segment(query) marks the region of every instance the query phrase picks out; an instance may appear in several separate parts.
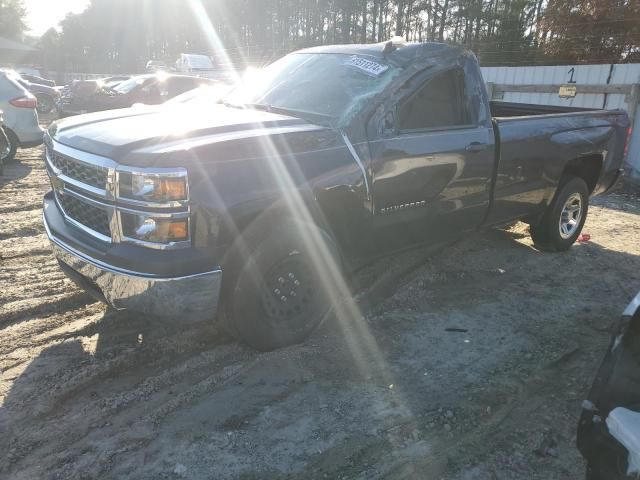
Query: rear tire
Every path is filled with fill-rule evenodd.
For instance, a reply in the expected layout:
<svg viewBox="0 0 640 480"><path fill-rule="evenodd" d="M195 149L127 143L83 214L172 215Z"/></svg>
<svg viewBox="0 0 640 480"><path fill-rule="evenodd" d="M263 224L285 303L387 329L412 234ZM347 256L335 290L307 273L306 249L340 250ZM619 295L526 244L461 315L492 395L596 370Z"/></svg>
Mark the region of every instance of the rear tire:
<svg viewBox="0 0 640 480"><path fill-rule="evenodd" d="M224 268L226 277L223 289L223 325L236 339L258 350L267 351L301 342L311 334L333 311L333 295L328 290L326 273L332 269L326 267L326 262L334 262L340 271L340 258L336 244L329 234L316 226L292 220L286 220L268 229L258 229L254 235L244 234Z"/></svg>
<svg viewBox="0 0 640 480"><path fill-rule="evenodd" d="M5 157L1 159L5 164L14 160L16 155L19 144L19 141L16 135L12 131L5 127L4 130L6 135L9 142L9 152Z"/></svg>
<svg viewBox="0 0 640 480"><path fill-rule="evenodd" d="M567 251L577 239L581 232L587 216L588 210L589 192L586 182L580 177L570 177L561 183L552 202L539 223L530 226L530 233L535 245L542 250L553 251Z"/></svg>

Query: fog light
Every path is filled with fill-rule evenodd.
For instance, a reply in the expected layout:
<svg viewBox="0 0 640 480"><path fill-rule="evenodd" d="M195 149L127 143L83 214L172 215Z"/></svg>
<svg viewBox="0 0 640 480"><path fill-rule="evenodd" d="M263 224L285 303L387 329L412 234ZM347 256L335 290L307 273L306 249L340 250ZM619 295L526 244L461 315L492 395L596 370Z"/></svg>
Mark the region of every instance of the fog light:
<svg viewBox="0 0 640 480"><path fill-rule="evenodd" d="M189 223L187 218L162 218L145 215L126 213L121 213L123 232L126 237L137 240L154 243L165 244L169 244L173 242L181 242L189 240Z"/></svg>
<svg viewBox="0 0 640 480"><path fill-rule="evenodd" d="M157 224L154 218L146 218L142 223L135 231L136 237L143 239L155 234L157 231Z"/></svg>

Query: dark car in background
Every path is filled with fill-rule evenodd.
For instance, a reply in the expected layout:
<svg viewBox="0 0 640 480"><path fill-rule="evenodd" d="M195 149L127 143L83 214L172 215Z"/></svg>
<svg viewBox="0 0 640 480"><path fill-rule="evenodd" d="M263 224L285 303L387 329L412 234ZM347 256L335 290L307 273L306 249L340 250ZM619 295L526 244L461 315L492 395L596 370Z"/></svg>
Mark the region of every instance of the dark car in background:
<svg viewBox="0 0 640 480"><path fill-rule="evenodd" d="M56 82L52 80L46 79L39 76L29 74L25 74L23 73L19 75L25 80L33 84L37 84L46 86L51 87L56 87Z"/></svg>
<svg viewBox="0 0 640 480"><path fill-rule="evenodd" d="M617 324L605 357L598 371L587 400L583 404L583 411L579 422L577 439L579 448L587 463L587 480L619 480L637 478L640 473L640 294L639 292L625 310Z"/></svg>
<svg viewBox="0 0 640 480"><path fill-rule="evenodd" d="M100 79L98 82L104 86L110 87L114 87L119 84L132 78L133 75L115 75Z"/></svg>
<svg viewBox="0 0 640 480"><path fill-rule="evenodd" d="M113 87L131 78L131 75L120 75L94 79L74 80L61 88L61 96L56 107L59 113L73 114L81 112L75 110L82 110L83 104L87 98L104 88Z"/></svg>
<svg viewBox="0 0 640 480"><path fill-rule="evenodd" d="M6 70L4 72L37 98L37 111L40 113L48 113L53 110L61 94L60 89L42 84L31 82L23 77L21 74L13 70Z"/></svg>
<svg viewBox="0 0 640 480"><path fill-rule="evenodd" d="M115 76L95 79L75 80L63 87L61 96L56 105L56 109L59 117L64 117L88 112L89 105L91 104L93 96L103 89L114 87L123 82L129 80L132 76L124 75L119 76Z"/></svg>
<svg viewBox="0 0 640 480"><path fill-rule="evenodd" d="M214 84L213 80L197 77L181 75L151 74L132 77L126 80L110 84L106 82L96 81L92 84L86 83L78 85L59 100L57 107L59 115L63 116L114 109L130 107L135 104L157 105L188 91L203 86Z"/></svg>
<svg viewBox="0 0 640 480"><path fill-rule="evenodd" d="M35 96L38 102L37 107L37 111L40 113L49 113L54 110L56 104L62 93L56 88L40 84L30 82L21 77L19 83L24 86L27 90Z"/></svg>

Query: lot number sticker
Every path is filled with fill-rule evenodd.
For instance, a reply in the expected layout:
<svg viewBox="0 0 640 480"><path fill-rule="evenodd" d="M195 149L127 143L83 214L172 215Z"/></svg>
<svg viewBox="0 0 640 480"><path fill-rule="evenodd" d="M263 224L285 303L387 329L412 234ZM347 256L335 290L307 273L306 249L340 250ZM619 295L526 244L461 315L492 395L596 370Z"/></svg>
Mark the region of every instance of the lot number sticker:
<svg viewBox="0 0 640 480"><path fill-rule="evenodd" d="M385 65L353 55L345 62L345 65L355 68L370 76L376 77L380 75L386 71L389 67Z"/></svg>

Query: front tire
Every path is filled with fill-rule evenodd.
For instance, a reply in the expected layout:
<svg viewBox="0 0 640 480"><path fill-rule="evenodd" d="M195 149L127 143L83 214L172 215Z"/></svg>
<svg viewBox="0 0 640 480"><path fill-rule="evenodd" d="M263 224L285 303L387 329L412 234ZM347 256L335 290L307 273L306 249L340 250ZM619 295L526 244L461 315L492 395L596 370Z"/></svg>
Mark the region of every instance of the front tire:
<svg viewBox="0 0 640 480"><path fill-rule="evenodd" d="M542 250L553 251L567 251L579 236L585 223L588 211L589 192L586 182L580 177L571 177L562 182L551 204L540 221L536 225L531 225L530 232L535 245Z"/></svg>
<svg viewBox="0 0 640 480"><path fill-rule="evenodd" d="M340 272L340 257L336 243L327 232L315 226L292 220L287 220L269 228L256 230L255 235L243 235L239 242L240 246L225 267L226 280L223 289L224 326L236 339L258 350L267 351L302 342L332 313L335 294L330 288L336 283L331 281L330 272Z"/></svg>

